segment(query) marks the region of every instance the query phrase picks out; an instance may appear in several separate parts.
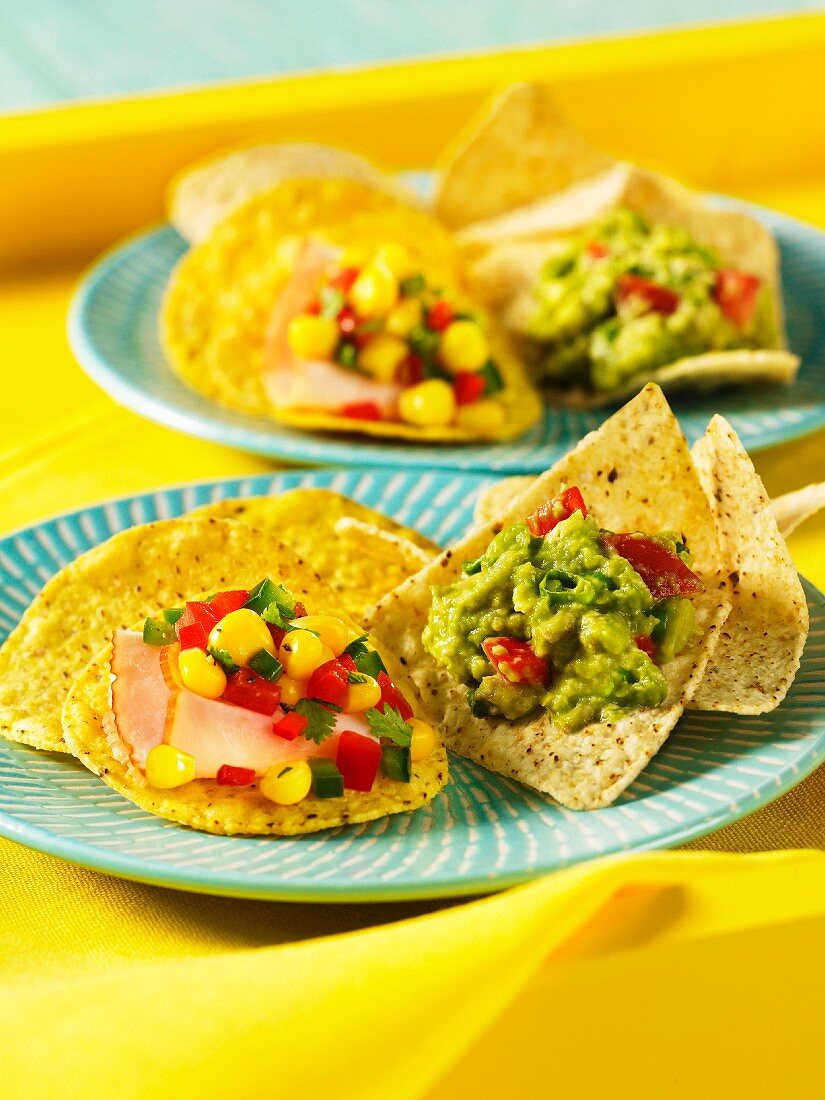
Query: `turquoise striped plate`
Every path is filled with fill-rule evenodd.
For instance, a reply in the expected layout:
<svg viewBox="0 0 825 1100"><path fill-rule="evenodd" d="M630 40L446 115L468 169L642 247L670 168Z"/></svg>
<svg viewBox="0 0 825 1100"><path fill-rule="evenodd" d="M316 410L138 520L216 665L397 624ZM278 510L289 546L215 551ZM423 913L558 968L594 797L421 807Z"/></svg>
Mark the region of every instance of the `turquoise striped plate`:
<svg viewBox="0 0 825 1100"><path fill-rule="evenodd" d="M120 403L170 427L248 451L310 464L383 465L502 472L542 471L605 418L606 412L570 412L548 408L543 422L515 442L478 446L426 446L294 431L265 420L222 409L190 389L171 371L162 353L157 334L157 313L171 269L187 248L183 240L171 227L163 226L129 239L90 270L78 289L70 312L69 333L74 353L88 374ZM801 436L825 424L825 314L820 306L825 275L825 233L777 213L724 200L761 218L776 234L782 254L786 309L792 347L802 356L803 366L797 384L788 388L727 389L708 396L674 397L681 423L691 443L702 434L713 412L724 413L750 451Z"/></svg>
<svg viewBox="0 0 825 1100"><path fill-rule="evenodd" d="M122 798L71 758L0 743L0 834L37 849L106 872L141 881L203 892L258 898L330 901L436 897L485 892L598 856L641 849L671 847L742 817L795 785L825 759L825 599L806 584L813 624L801 671L789 696L775 714L758 717L693 714L685 718L659 755L617 803L601 812L575 813L453 755L451 784L431 805L414 814L301 838L222 838L201 834L149 815ZM0 540L0 641L12 628L45 580L79 553L131 524L177 515L197 505L229 497L277 493L296 486L323 486L338 490L420 529L441 543L455 539L468 524L475 499L490 477L405 471L373 473L341 470L282 474L200 484L129 497L47 521Z"/></svg>

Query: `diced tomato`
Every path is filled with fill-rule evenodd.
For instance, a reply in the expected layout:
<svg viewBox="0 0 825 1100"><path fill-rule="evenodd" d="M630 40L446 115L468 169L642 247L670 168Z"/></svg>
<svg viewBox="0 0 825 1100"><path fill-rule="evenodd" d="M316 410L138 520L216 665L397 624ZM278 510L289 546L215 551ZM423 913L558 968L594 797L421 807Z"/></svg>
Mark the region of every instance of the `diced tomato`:
<svg viewBox="0 0 825 1100"><path fill-rule="evenodd" d="M531 534L536 537L544 536L554 529L557 524L570 517L574 512L579 511L583 516L587 516L587 509L580 490L574 485L558 494L550 501L542 505L525 520Z"/></svg>
<svg viewBox="0 0 825 1100"><path fill-rule="evenodd" d="M404 386L410 386L422 381L424 374L423 362L420 357L413 353L409 353L398 366L395 379L398 384Z"/></svg>
<svg viewBox="0 0 825 1100"><path fill-rule="evenodd" d="M739 270L721 270L717 274L713 295L723 314L733 323L739 327L745 326L753 316L761 283L760 277Z"/></svg>
<svg viewBox="0 0 825 1100"><path fill-rule="evenodd" d="M358 319L355 313L349 306L345 306L338 312L337 319L340 330L344 335L350 335L354 333L358 323Z"/></svg>
<svg viewBox="0 0 825 1100"><path fill-rule="evenodd" d="M345 730L341 733L336 754L335 762L344 779L344 784L347 789L368 792L372 789L382 756L381 746L379 742L350 730Z"/></svg>
<svg viewBox="0 0 825 1100"><path fill-rule="evenodd" d="M453 382L456 404L460 406L473 404L477 402L483 397L486 386L486 379L484 375L475 372L465 371L457 371L453 378Z"/></svg>
<svg viewBox="0 0 825 1100"><path fill-rule="evenodd" d="M454 319L455 314L452 306L446 301L442 299L435 302L430 308L427 313L427 324L430 329L440 332L445 330Z"/></svg>
<svg viewBox="0 0 825 1100"><path fill-rule="evenodd" d="M194 601L187 601L184 613L178 620L175 626L178 638L182 648L199 648L205 650L208 643L208 635L218 620L210 605L204 602Z"/></svg>
<svg viewBox="0 0 825 1100"><path fill-rule="evenodd" d="M299 713L291 712L279 720L274 722L273 727L274 733L285 740L292 741L301 735L306 727L307 723L307 718Z"/></svg>
<svg viewBox="0 0 825 1100"><path fill-rule="evenodd" d="M333 659L321 665L311 674L307 686L307 694L308 698L330 703L338 707L343 707L346 701L348 689L348 671L338 659Z"/></svg>
<svg viewBox="0 0 825 1100"><path fill-rule="evenodd" d="M686 596L704 591L704 586L701 580L682 560L677 554L662 544L644 536L630 533L605 534L604 542L628 561L645 582L655 600L676 596Z"/></svg>
<svg viewBox="0 0 825 1100"><path fill-rule="evenodd" d="M308 614L305 605L300 601L296 601L294 605L294 609L293 618L297 618L304 617Z"/></svg>
<svg viewBox="0 0 825 1100"><path fill-rule="evenodd" d="M355 267L346 266L341 268L333 275L328 280L330 286L335 289L340 289L345 293L349 291L359 274L359 269Z"/></svg>
<svg viewBox="0 0 825 1100"><path fill-rule="evenodd" d="M268 628L276 650L279 649L287 631L270 623L266 623Z"/></svg>
<svg viewBox="0 0 825 1100"><path fill-rule="evenodd" d="M377 709L382 711L387 707L394 708L400 713L402 718L406 721L413 717L413 711L407 700L394 684L387 673L382 671L378 675L376 679L381 691L381 698Z"/></svg>
<svg viewBox="0 0 825 1100"><path fill-rule="evenodd" d="M244 668L229 676L222 700L227 703L268 716L274 714L280 703L281 690L279 685L265 679L250 669Z"/></svg>
<svg viewBox="0 0 825 1100"><path fill-rule="evenodd" d="M382 415L378 405L373 402L366 401L353 403L343 406L341 410L341 414L347 417L361 420L378 421L382 419Z"/></svg>
<svg viewBox="0 0 825 1100"><path fill-rule="evenodd" d="M254 769L224 764L217 770L217 781L219 785L232 786L245 786L251 784L255 778L255 773Z"/></svg>
<svg viewBox="0 0 825 1100"><path fill-rule="evenodd" d="M649 636L640 634L635 637L634 641L637 647L648 655L653 660L655 660L656 652L655 645L653 641Z"/></svg>
<svg viewBox="0 0 825 1100"><path fill-rule="evenodd" d="M509 637L491 637L482 642L482 648L498 674L510 683L523 683L533 686L538 686L546 682L549 671L547 661L534 653L527 642Z"/></svg>
<svg viewBox="0 0 825 1100"><path fill-rule="evenodd" d="M210 609L214 614L218 621L230 613L243 607L249 595L248 591L244 590L231 590L229 591L219 592L214 598L210 600L208 605Z"/></svg>
<svg viewBox="0 0 825 1100"><path fill-rule="evenodd" d="M678 307L680 300L678 294L666 287L660 285L639 275L626 273L619 276L616 291L616 299L619 306L630 301L641 302L651 311L666 315L674 313Z"/></svg>
<svg viewBox="0 0 825 1100"><path fill-rule="evenodd" d="M598 259L606 257L609 253L609 249L605 243L597 240L593 240L586 243L585 250L587 255L594 259Z"/></svg>

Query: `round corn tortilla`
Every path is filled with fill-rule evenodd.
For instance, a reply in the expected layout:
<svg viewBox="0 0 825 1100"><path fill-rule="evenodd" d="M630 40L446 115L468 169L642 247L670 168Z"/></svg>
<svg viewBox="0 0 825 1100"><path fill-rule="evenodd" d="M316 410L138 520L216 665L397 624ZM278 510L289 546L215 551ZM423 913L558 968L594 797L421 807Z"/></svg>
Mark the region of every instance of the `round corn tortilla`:
<svg viewBox="0 0 825 1100"><path fill-rule="evenodd" d="M73 682L62 709L62 725L66 746L81 762L114 789L145 810L193 828L222 835L249 834L294 835L417 809L439 792L447 780L447 764L444 746L439 746L427 760L413 765L411 783L404 784L380 776L371 792L348 792L340 799L318 799L311 795L294 806L277 806L260 794L258 783L242 788L226 788L211 780L196 780L172 791L152 789L118 744L107 736L105 718L110 709L111 643L107 643ZM153 537L154 548L168 571L182 578L195 558L220 577L221 587L250 587L266 574L284 585L314 613L342 614L339 598L318 576L310 565L284 544L274 541L270 534L244 525L209 519L182 521L182 528L171 521ZM382 654L390 674L414 707L417 703L415 693L403 671L384 648ZM136 556L125 571L124 580L144 577L144 562ZM216 538L203 543L204 524L234 537L230 545ZM105 576L98 590L87 588L87 599L99 605L108 598ZM194 596L181 579L176 601ZM156 613L165 601L152 605ZM358 623L343 618L358 630Z"/></svg>
<svg viewBox="0 0 825 1100"><path fill-rule="evenodd" d="M378 638L392 639L394 651L409 673L431 718L436 715L448 747L489 769L511 777L549 795L570 809L594 809L612 804L661 747L699 685L731 607L714 518L675 417L658 387L649 386L531 485L492 522L472 530L467 536L379 602L366 619ZM594 723L572 733L558 730L546 714L513 721L473 716L466 700L467 688L455 682L424 648L420 637L429 613L432 585L449 583L461 574L462 562L480 556L493 536L504 526L521 519L552 498L563 485L579 485L591 511L602 526L612 530L679 530L688 542L696 569L707 589L693 601L699 630L694 641L674 660L663 667L669 691L663 705L634 713L616 722Z"/></svg>
<svg viewBox="0 0 825 1100"><path fill-rule="evenodd" d="M347 515L413 541L417 546L434 553L437 548L424 537L343 496L324 490L295 490L278 496L216 502L181 518L130 528L78 557L46 583L0 650L0 736L46 751L66 751L59 715L70 683L116 629L124 628L161 607L175 604L188 593L213 590L226 584L227 573L216 550L222 547L237 576L243 565L250 527L261 529L269 539L285 542L330 580L344 607L358 617L386 591L416 570L403 554L391 554L383 543L376 553L368 544L357 547L335 535L335 523ZM178 540L185 542L194 536L201 538L205 553L177 561L174 572L168 569L167 555L174 552Z"/></svg>
<svg viewBox="0 0 825 1100"><path fill-rule="evenodd" d="M275 302L288 281L302 239L312 235L339 246L373 248L388 240L403 243L437 285L455 286L457 281L456 253L450 234L433 218L363 184L345 180L294 179L255 197L219 224L208 238L181 258L170 279L160 316L161 339L169 362L189 385L220 405L306 430L332 431L415 441L469 442L480 439L503 439L519 435L538 419L542 405L504 334L494 326L488 337L506 387L496 398L505 408L504 424L493 432L450 427L441 428L347 418L320 410L273 409L263 383L266 328Z"/></svg>
<svg viewBox="0 0 825 1100"><path fill-rule="evenodd" d="M414 194L391 176L357 153L337 147L311 143L256 142L229 150L223 150L187 167L174 177L167 192L167 208L170 222L191 243L198 243L206 238L217 224L258 193L269 190L290 179L310 177L314 179L348 179L385 193L409 205L417 203Z"/></svg>

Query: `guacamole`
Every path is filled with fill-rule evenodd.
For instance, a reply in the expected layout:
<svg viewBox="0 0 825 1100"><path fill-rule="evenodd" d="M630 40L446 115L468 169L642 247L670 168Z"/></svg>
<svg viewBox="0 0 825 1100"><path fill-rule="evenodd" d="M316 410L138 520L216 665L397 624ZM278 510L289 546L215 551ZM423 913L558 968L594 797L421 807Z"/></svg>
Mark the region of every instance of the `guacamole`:
<svg viewBox="0 0 825 1100"><path fill-rule="evenodd" d="M667 695L667 683L657 663L671 659L690 641L695 629L692 603L666 586L667 597L657 600L640 572L609 544L611 538L631 539L629 554L655 543L656 553L679 563L679 569L697 583L687 586L696 592L701 585L686 563L687 553L677 534L618 536L602 531L583 506L563 518L557 506L502 529L477 561L465 563L464 575L448 586L433 588L430 615L422 636L425 648L454 678L470 687L470 701L476 715L498 714L514 721L544 708L556 724L571 731L593 721L614 720L637 709L659 706ZM550 529L537 535L537 517Z"/></svg>
<svg viewBox="0 0 825 1100"><path fill-rule="evenodd" d="M694 241L684 228L668 225L649 225L627 208L612 212L559 249L546 264L535 290L535 303L524 327L528 353L541 382L552 387L581 387L597 393L618 389L630 378L687 357L714 351L771 347L777 341L769 290L757 277L744 272L722 269L715 254Z"/></svg>

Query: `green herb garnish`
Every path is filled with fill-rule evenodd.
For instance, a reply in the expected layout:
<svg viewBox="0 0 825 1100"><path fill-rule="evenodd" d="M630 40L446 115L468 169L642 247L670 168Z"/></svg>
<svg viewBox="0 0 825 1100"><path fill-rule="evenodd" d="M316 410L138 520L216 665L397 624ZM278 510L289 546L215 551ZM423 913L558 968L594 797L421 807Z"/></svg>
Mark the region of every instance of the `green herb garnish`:
<svg viewBox="0 0 825 1100"><path fill-rule="evenodd" d="M302 735L308 740L319 745L333 733L335 722L335 715L328 707L314 700L302 699L294 706L294 712L306 718L307 724Z"/></svg>
<svg viewBox="0 0 825 1100"><path fill-rule="evenodd" d="M380 712L376 709L371 709L366 712L366 718L373 734L380 737L385 738L402 747L409 747L413 731L409 724L405 721L397 709L390 707L385 707L384 711Z"/></svg>

